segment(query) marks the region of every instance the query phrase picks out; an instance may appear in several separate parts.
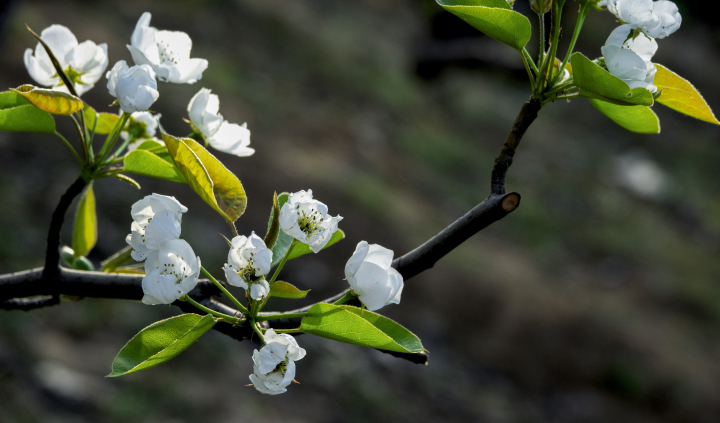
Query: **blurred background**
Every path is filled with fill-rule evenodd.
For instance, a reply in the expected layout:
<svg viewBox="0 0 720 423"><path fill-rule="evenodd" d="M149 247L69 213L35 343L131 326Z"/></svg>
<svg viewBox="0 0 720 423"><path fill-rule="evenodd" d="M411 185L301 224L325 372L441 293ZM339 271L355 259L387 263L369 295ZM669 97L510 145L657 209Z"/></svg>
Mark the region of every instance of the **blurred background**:
<svg viewBox="0 0 720 423"><path fill-rule="evenodd" d="M427 272L407 281L401 304L381 310L419 335L430 352L429 366L417 365L376 351L307 336L298 339L309 355L298 364L297 384L280 396L265 396L248 387L253 343L235 341L212 331L173 361L151 370L107 380L113 358L127 340L147 324L179 313L177 308L95 298L31 312L0 311L0 422L9 422L505 422L717 422L720 403L720 129L656 105L663 132L656 136L631 135L594 110L584 98L546 106L524 139L509 174L508 189L522 193L522 204L514 213L469 240ZM193 56L209 59L210 67L195 85L159 84L160 99L153 107L170 133L188 134L186 103L203 86L220 95L220 111L229 122L248 123L256 155L245 159L214 152L242 181L250 197L247 212L238 222L240 233L265 232L273 192L309 189L342 217L347 238L327 251L289 262L282 278L312 291L306 300L273 299L271 309L292 309L344 290L343 266L361 239L388 247L401 256L472 208L488 194L491 164L530 89L519 57L511 49L485 37L429 0L276 0L272 1L68 1L15 1L5 5L0 36L0 89L33 82L23 66L23 51L36 45L25 24L38 32L55 22L69 27L81 42L88 39L109 44L110 63L132 59L125 46L142 11L151 11L155 28L186 31L193 39ZM75 161L56 137L0 132L0 273L41 266L51 211L77 174ZM96 264L125 245L132 203L153 192L174 196L191 210L184 216L183 233L207 268L219 275L227 253L224 222L185 185L138 177L142 191L111 178L96 182L101 239L90 257ZM703 2L677 1L683 16L683 28L660 43L655 59L696 84L714 110L720 111L720 29ZM611 14L591 11L577 48L593 59L616 24ZM104 79L83 98L100 111L112 111ZM577 4L567 1L562 54L574 24ZM59 130L72 139L75 130L60 118ZM530 15L526 0L518 0L515 9ZM69 244L71 224L65 224L65 242Z"/></svg>

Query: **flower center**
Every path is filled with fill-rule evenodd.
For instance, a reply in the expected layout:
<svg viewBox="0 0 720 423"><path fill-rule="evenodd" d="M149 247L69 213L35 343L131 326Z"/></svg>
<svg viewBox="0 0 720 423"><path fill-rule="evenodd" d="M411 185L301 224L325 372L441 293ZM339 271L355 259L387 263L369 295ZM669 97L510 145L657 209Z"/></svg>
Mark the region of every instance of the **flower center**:
<svg viewBox="0 0 720 423"><path fill-rule="evenodd" d="M170 63L176 65L179 63L176 57L178 54L170 49L170 45L163 41L157 43L159 54L160 61L164 64Z"/></svg>
<svg viewBox="0 0 720 423"><path fill-rule="evenodd" d="M316 210L311 212L307 214L303 211L299 211L299 217L298 221L300 229L308 236L312 234L317 230L318 226L323 220L322 215Z"/></svg>
<svg viewBox="0 0 720 423"><path fill-rule="evenodd" d="M84 85L86 84L79 79L84 73L79 72L75 70L69 65L64 71L67 76L74 85ZM62 78L59 85L61 86L66 85ZM54 77L59 77L59 74L55 73Z"/></svg>

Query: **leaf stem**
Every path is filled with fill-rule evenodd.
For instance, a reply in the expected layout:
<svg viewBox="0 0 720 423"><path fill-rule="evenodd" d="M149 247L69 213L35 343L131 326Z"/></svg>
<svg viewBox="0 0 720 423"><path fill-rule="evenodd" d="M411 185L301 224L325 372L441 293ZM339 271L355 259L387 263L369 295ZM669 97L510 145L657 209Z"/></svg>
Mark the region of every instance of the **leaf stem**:
<svg viewBox="0 0 720 423"><path fill-rule="evenodd" d="M294 333L302 333L302 331L298 328L296 329L274 329L275 332L279 334L282 333L289 333L287 334Z"/></svg>
<svg viewBox="0 0 720 423"><path fill-rule="evenodd" d="M82 168L83 164L82 160L77 152L72 146L66 138L56 131L54 131L54 135L56 135L70 150Z"/></svg>
<svg viewBox="0 0 720 423"><path fill-rule="evenodd" d="M584 4L579 13L574 30L573 35L564 59L560 68L561 71L565 69L574 49L585 19L587 16L589 9L589 3ZM562 71L553 79L551 86L555 84L562 74Z"/></svg>
<svg viewBox="0 0 720 423"><path fill-rule="evenodd" d="M90 163L90 157L85 138L82 130L79 123L73 114L68 117L70 117L74 124L81 144L81 149L86 163Z"/></svg>
<svg viewBox="0 0 720 423"><path fill-rule="evenodd" d="M276 269L269 283L270 287L274 283L289 257L289 256L292 251L294 247L294 246L299 242L295 239L294 238L288 250Z"/></svg>
<svg viewBox="0 0 720 423"><path fill-rule="evenodd" d="M304 312L298 313L280 313L267 315L257 316L254 320L258 322L272 320L282 319L301 318L303 317L308 313Z"/></svg>
<svg viewBox="0 0 720 423"><path fill-rule="evenodd" d="M203 267L201 267L201 272L209 279L229 298L238 309L240 311L244 314L248 315L249 313L246 307L243 306L234 296Z"/></svg>
<svg viewBox="0 0 720 423"><path fill-rule="evenodd" d="M253 330L259 337L262 343L265 344L265 340L262 332L258 326L255 320L251 320L251 326Z"/></svg>
<svg viewBox="0 0 720 423"><path fill-rule="evenodd" d="M215 311L208 308L197 302L187 295L183 298L189 303L208 314L214 316L220 318L229 323L235 325L241 324L245 320L240 319L221 313Z"/></svg>
<svg viewBox="0 0 720 423"><path fill-rule="evenodd" d="M121 130L125 125L130 116L130 113L123 112L122 116L118 121L113 129L108 135L105 142L98 155L97 163L101 163L113 148L120 134Z"/></svg>
<svg viewBox="0 0 720 423"><path fill-rule="evenodd" d="M521 56L529 78L531 86L532 91L534 92L536 83L535 82L535 78L532 72L530 67L526 55L525 57L525 52L521 52Z"/></svg>

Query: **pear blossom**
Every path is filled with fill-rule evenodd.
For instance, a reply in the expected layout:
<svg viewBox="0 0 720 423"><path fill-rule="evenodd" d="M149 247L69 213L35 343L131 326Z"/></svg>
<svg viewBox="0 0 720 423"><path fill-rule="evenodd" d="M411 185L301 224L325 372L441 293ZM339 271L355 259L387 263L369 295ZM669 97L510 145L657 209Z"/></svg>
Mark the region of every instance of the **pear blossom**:
<svg viewBox="0 0 720 423"><path fill-rule="evenodd" d="M182 84L187 83L191 84L198 81L208 66L208 60L190 57L192 46L192 41L186 32L159 30L150 26L151 16L150 12L145 12L141 16L131 37L131 45L127 46L136 65L151 65L160 81Z"/></svg>
<svg viewBox="0 0 720 423"><path fill-rule="evenodd" d="M183 213L187 212L187 208L181 204L173 197L152 193L154 194L145 197L134 204L131 209L131 214L134 220L131 226L131 232L126 238L126 242L134 249L131 253L132 258L138 261L146 260L151 252L159 249L164 242L179 238L181 231L180 225Z"/></svg>
<svg viewBox="0 0 720 423"><path fill-rule="evenodd" d="M250 296L256 300L260 300L268 295L270 287L267 281L263 276L268 274L270 270L272 261L272 250L268 249L263 240L253 232L250 237L242 236L237 236L231 240L231 246L228 256L228 261L223 268L228 283L234 286L241 287L250 291Z"/></svg>
<svg viewBox="0 0 720 423"><path fill-rule="evenodd" d="M76 37L67 27L56 24L44 29L41 33L42 40L47 44L63 70L72 82L77 94L81 95L94 87L95 83L100 80L108 65L107 45L103 43L98 45L89 40L79 43ZM42 44L38 43L35 49L34 56L32 49L27 49L24 54L24 62L29 74L38 84L69 93L67 88L55 69L50 59Z"/></svg>
<svg viewBox="0 0 720 423"><path fill-rule="evenodd" d="M122 110L127 113L132 113L140 111L145 111L158 99L159 95L155 78L155 73L149 65L144 65L128 67L125 61L121 60L115 64L111 70L105 75L108 80L107 86L111 95L117 98Z"/></svg>
<svg viewBox="0 0 720 423"><path fill-rule="evenodd" d="M219 113L219 99L216 94L212 94L210 89L203 88L192 97L187 108L193 130L197 132L214 148L220 151L242 157L246 157L254 154L255 150L249 147L250 141L250 132L247 128L247 123L240 125L227 122Z"/></svg>
<svg viewBox="0 0 720 423"><path fill-rule="evenodd" d="M630 88L644 88L653 93L658 89L653 85L654 77L657 71L656 66L650 61L658 48L657 42L653 39L641 34L634 38L630 37L632 30L631 25L627 24L614 29L601 50L604 57L607 68L610 73L626 82Z"/></svg>
<svg viewBox="0 0 720 423"><path fill-rule="evenodd" d="M658 1L648 0L602 0L598 2L598 6L605 6L607 10L616 16L622 23L631 25L632 29L637 29L641 31L651 38L663 38L675 32L681 26L682 18L676 5L672 1L662 0Z"/></svg>
<svg viewBox="0 0 720 423"><path fill-rule="evenodd" d="M146 275L141 282L144 294L143 303L151 305L160 304L169 304L190 292L197 284L201 268L200 258L195 255L191 247L184 239L170 239L162 243L158 249L151 252L145 262L145 269Z"/></svg>
<svg viewBox="0 0 720 423"><path fill-rule="evenodd" d="M294 362L300 360L306 355L306 351L300 347L294 338L287 334L276 334L273 329L269 329L264 336L266 345L259 351L253 350L254 373L249 378L257 390L266 394L274 395L286 392L286 388L294 379L296 367Z"/></svg>
<svg viewBox="0 0 720 423"><path fill-rule="evenodd" d="M338 224L342 219L340 215L333 217L329 215L327 205L312 198L312 190L306 191L302 190L289 195L288 200L281 209L279 220L281 229L287 234L295 239L308 245L311 250L316 253L323 249L338 228Z"/></svg>
<svg viewBox="0 0 720 423"><path fill-rule="evenodd" d="M351 290L360 300L368 310L375 311L390 303L399 304L404 284L402 275L391 266L394 255L393 251L376 244L369 245L366 241L361 241L356 247L355 251L345 266L345 275Z"/></svg>

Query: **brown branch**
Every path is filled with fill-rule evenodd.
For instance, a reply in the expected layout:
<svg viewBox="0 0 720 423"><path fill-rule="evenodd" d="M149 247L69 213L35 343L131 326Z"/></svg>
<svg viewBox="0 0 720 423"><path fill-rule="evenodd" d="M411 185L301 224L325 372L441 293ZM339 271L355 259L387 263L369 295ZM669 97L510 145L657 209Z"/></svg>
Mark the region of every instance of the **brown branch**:
<svg viewBox="0 0 720 423"><path fill-rule="evenodd" d="M512 164L515 151L528 128L535 120L542 106L541 100L533 97L524 104L513 125L511 130L504 143L500 153L495 160L491 178L491 195L501 195L505 193L505 178L507 171Z"/></svg>

